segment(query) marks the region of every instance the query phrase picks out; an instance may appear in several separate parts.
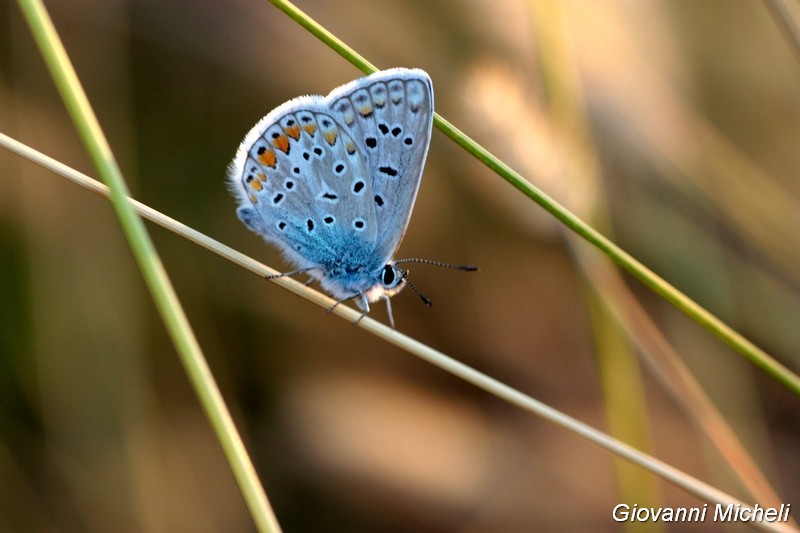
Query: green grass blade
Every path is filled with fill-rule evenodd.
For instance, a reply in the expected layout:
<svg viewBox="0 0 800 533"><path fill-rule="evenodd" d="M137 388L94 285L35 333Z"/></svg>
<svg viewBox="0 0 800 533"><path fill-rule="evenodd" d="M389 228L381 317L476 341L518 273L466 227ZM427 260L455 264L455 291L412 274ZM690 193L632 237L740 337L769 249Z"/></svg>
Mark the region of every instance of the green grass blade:
<svg viewBox="0 0 800 533"><path fill-rule="evenodd" d="M260 531L279 532L280 528L225 404L203 356L200 348L157 253L140 217L136 214L128 198L129 194L122 174L51 20L40 0L19 0L20 6L76 128L98 172L109 188L113 206L133 253L167 329L204 409L214 429L256 524Z"/></svg>
<svg viewBox="0 0 800 533"><path fill-rule="evenodd" d="M537 203L572 231L602 251L617 264L718 338L753 364L800 397L800 377L651 270L577 216L528 181L521 175L442 117L436 114L433 122L442 132L524 194ZM270 0L270 2L327 45L365 73L377 71L376 67L290 2L283 0Z"/></svg>

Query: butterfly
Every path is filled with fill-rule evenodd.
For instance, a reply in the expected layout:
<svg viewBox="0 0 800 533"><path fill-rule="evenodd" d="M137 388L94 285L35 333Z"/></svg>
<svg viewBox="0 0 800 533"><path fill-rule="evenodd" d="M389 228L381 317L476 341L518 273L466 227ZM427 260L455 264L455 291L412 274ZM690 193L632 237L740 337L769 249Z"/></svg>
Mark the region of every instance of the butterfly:
<svg viewBox="0 0 800 533"><path fill-rule="evenodd" d="M385 299L391 327L395 327L389 298L408 284L429 307L431 302L409 283L408 272L398 265L412 261L465 270L478 268L417 259L392 260L407 228L419 188L430 141L433 119L433 89L430 77L420 69L393 68L358 79L336 89L326 96L302 96L284 103L262 118L245 136L228 171L229 186L238 203L237 216L248 228L279 248L296 269L274 277L307 273L340 303L354 298L362 311L361 319L370 311L369 303Z"/></svg>

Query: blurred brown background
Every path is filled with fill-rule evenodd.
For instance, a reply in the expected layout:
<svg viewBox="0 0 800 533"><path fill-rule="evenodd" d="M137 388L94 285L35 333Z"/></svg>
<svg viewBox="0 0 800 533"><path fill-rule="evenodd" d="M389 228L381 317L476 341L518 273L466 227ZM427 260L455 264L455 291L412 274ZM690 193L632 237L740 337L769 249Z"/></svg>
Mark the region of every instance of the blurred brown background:
<svg viewBox="0 0 800 533"><path fill-rule="evenodd" d="M627 250L795 371L800 367L800 209L800 66L763 3L720 1L351 1L298 1L301 8L380 67L423 67L433 78L437 110L537 185L611 235ZM618 530L610 511L620 500L611 455L459 381L161 228L148 225L285 531L451 531ZM251 520L106 201L0 150L0 531L253 531ZM247 129L276 105L299 94L324 94L361 73L265 1L54 0L46 4L137 199L278 269L286 268L279 255L240 224L224 184L225 169ZM608 429L596 352L598 327L587 305L587 287L559 223L435 131L420 194L400 255L481 265L476 275L415 266L412 280L435 304L427 310L409 290L392 300L399 330L596 427ZM712 397L785 501L800 506L800 404L795 397L633 280L628 285ZM0 2L0 130L91 176L95 175L15 3ZM748 497L672 396L645 370L642 375L652 454L740 497ZM702 505L698 500L657 481L658 505ZM688 524L674 530L709 530L711 524ZM386 321L384 307L378 304L371 316Z"/></svg>

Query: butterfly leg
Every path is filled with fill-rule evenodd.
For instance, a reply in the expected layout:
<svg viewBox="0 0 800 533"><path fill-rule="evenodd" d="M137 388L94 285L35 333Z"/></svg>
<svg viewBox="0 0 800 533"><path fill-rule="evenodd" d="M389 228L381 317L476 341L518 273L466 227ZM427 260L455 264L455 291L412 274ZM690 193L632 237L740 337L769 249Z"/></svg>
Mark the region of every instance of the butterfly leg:
<svg viewBox="0 0 800 533"><path fill-rule="evenodd" d="M395 325L390 298L385 295L381 298L386 301L387 312L391 328L395 330Z"/></svg>
<svg viewBox="0 0 800 533"><path fill-rule="evenodd" d="M361 299L359 303L359 308L360 306L363 312L359 317L353 324L356 325L369 313L370 309L368 299L362 294L360 294Z"/></svg>
<svg viewBox="0 0 800 533"><path fill-rule="evenodd" d="M363 293L358 293L338 301L326 311L330 313L340 304L360 297L359 306L362 310L362 314L359 317L353 324L355 325L359 323L370 311L369 301ZM394 330L395 326L390 298L386 295L381 298L386 302L388 318L389 318L390 325Z"/></svg>
<svg viewBox="0 0 800 533"><path fill-rule="evenodd" d="M356 293L352 295L338 301L326 311L329 314L339 305L348 301L361 297L363 298L363 295L360 293ZM369 309L367 304L367 306L367 312ZM364 307L360 305L360 307Z"/></svg>
<svg viewBox="0 0 800 533"><path fill-rule="evenodd" d="M317 267L307 267L309 268L304 268L275 275L269 275L264 277L268 280L275 279L285 277L289 277L297 274L306 272L317 269ZM313 279L306 284L307 286Z"/></svg>
<svg viewBox="0 0 800 533"><path fill-rule="evenodd" d="M363 311L359 318L352 324L355 325L357 324L370 312L369 303L367 299L362 292L353 294L353 295L338 301L330 308L326 312L330 313L340 304L353 299L360 298L358 304Z"/></svg>

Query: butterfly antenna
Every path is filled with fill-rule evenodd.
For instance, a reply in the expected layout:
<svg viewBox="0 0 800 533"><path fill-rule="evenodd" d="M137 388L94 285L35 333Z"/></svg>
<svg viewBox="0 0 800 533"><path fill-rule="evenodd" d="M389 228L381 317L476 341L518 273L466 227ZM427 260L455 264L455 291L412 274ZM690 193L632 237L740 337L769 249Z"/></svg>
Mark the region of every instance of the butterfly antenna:
<svg viewBox="0 0 800 533"><path fill-rule="evenodd" d="M403 277L406 282L411 289L420 297L424 304L428 307L432 307L432 302L419 291L411 282L408 276L408 272L403 270Z"/></svg>
<svg viewBox="0 0 800 533"><path fill-rule="evenodd" d="M411 263L415 263L426 264L451 269L469 271L478 271L480 267L471 265L456 265L435 260L416 258L409 258L394 261L394 264ZM407 282L408 278L406 278Z"/></svg>

